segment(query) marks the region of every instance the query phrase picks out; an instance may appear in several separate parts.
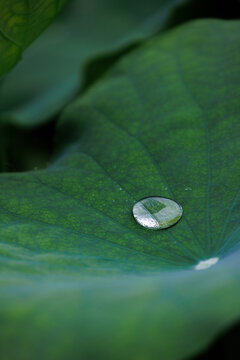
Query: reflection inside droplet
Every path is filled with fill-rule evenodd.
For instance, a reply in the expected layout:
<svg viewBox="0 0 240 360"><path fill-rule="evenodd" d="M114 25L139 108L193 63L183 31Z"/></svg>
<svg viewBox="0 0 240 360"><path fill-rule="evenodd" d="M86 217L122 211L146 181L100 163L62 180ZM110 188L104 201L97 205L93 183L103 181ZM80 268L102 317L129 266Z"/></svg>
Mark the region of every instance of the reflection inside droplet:
<svg viewBox="0 0 240 360"><path fill-rule="evenodd" d="M153 229L153 230L164 229L169 227L173 225L181 219L183 211L181 206L174 201L166 198L158 197L150 197L142 199L133 206L133 215L136 221L141 225L146 228Z"/></svg>
<svg viewBox="0 0 240 360"><path fill-rule="evenodd" d="M205 260L199 261L199 262L195 267L196 270L203 270L208 268L216 264L219 260L219 258L217 257L212 257L214 258L210 258Z"/></svg>

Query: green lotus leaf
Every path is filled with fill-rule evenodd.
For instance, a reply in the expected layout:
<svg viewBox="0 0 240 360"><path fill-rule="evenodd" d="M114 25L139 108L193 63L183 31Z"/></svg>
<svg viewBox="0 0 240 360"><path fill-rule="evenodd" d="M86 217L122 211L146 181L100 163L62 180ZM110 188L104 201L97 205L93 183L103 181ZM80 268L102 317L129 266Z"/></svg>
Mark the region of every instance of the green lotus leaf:
<svg viewBox="0 0 240 360"><path fill-rule="evenodd" d="M218 333L239 318L240 275L239 264L239 166L238 155L240 150L239 55L240 26L238 21L203 20L190 23L153 39L121 59L112 70L67 109L59 121L55 159L49 168L40 171L0 175L0 257L1 282L0 303L0 354L3 359L45 359L165 359L184 359L205 347ZM133 204L149 195L171 198L183 207L183 217L177 224L165 230L153 231L140 226L132 216Z"/></svg>

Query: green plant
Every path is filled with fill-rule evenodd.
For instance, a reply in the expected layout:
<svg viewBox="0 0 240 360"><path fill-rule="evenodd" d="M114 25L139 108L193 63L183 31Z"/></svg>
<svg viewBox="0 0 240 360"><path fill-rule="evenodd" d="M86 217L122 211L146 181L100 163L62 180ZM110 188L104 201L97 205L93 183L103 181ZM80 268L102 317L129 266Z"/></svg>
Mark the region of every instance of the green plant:
<svg viewBox="0 0 240 360"><path fill-rule="evenodd" d="M189 358L205 348L215 336L238 320L240 288L239 277L239 173L238 156L240 149L239 58L240 24L238 20L213 19L214 14L210 4L204 2L200 11L198 2L172 0L141 2L116 1L103 0L99 2L81 1L69 2L53 26L28 51L26 58L2 81L1 119L2 139L0 187L0 285L0 349L1 359L133 359L140 360ZM174 227L153 232L138 225L132 215L132 206L141 199L152 195L171 198L183 206L183 217ZM43 156L41 146L31 154L31 145L19 144L19 133L29 139L41 131L43 144L54 133L55 145ZM45 17L35 10L32 30L27 29L35 37L46 25ZM59 9L58 2L32 1L31 9ZM0 61L1 75L16 63L17 56L8 61L4 51ZM8 161L21 155L23 172L9 171ZM23 13L25 1L11 1ZM9 29L20 37L16 26ZM44 165L52 151L50 164ZM96 20L100 25L94 32ZM83 22L78 24L79 15Z"/></svg>

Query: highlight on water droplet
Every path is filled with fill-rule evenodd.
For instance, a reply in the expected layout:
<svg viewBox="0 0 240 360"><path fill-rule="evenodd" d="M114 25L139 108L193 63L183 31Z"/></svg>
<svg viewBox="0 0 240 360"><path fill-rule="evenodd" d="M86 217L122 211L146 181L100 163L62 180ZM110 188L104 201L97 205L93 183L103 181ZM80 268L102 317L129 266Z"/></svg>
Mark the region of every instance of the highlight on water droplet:
<svg viewBox="0 0 240 360"><path fill-rule="evenodd" d="M196 270L203 270L207 269L216 264L219 260L219 258L218 257L214 257L212 258L211 258L204 260L199 261L199 262L195 267Z"/></svg>
<svg viewBox="0 0 240 360"><path fill-rule="evenodd" d="M133 215L136 221L142 226L146 228L154 230L163 229L167 228L177 223L181 219L183 211L182 207L173 200L161 197L149 197L141 200L136 203L133 207Z"/></svg>

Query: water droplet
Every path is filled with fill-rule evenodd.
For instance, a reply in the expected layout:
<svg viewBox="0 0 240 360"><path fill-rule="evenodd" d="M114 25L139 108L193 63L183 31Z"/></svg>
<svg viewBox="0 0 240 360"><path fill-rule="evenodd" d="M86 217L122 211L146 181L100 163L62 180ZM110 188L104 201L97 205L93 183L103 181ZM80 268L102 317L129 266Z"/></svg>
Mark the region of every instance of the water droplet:
<svg viewBox="0 0 240 360"><path fill-rule="evenodd" d="M141 225L146 228L155 230L168 228L178 222L182 216L183 211L181 206L174 201L166 198L158 197L150 197L142 199L133 206L133 215L136 221Z"/></svg>
<svg viewBox="0 0 240 360"><path fill-rule="evenodd" d="M119 188L121 192L122 190L121 186L120 188Z"/></svg>
<svg viewBox="0 0 240 360"><path fill-rule="evenodd" d="M193 189L190 187L185 187L185 191L189 191Z"/></svg>
<svg viewBox="0 0 240 360"><path fill-rule="evenodd" d="M214 258L210 258L205 260L199 261L199 262L195 267L196 270L203 270L208 268L216 264L219 260L219 258L217 257L212 257Z"/></svg>

